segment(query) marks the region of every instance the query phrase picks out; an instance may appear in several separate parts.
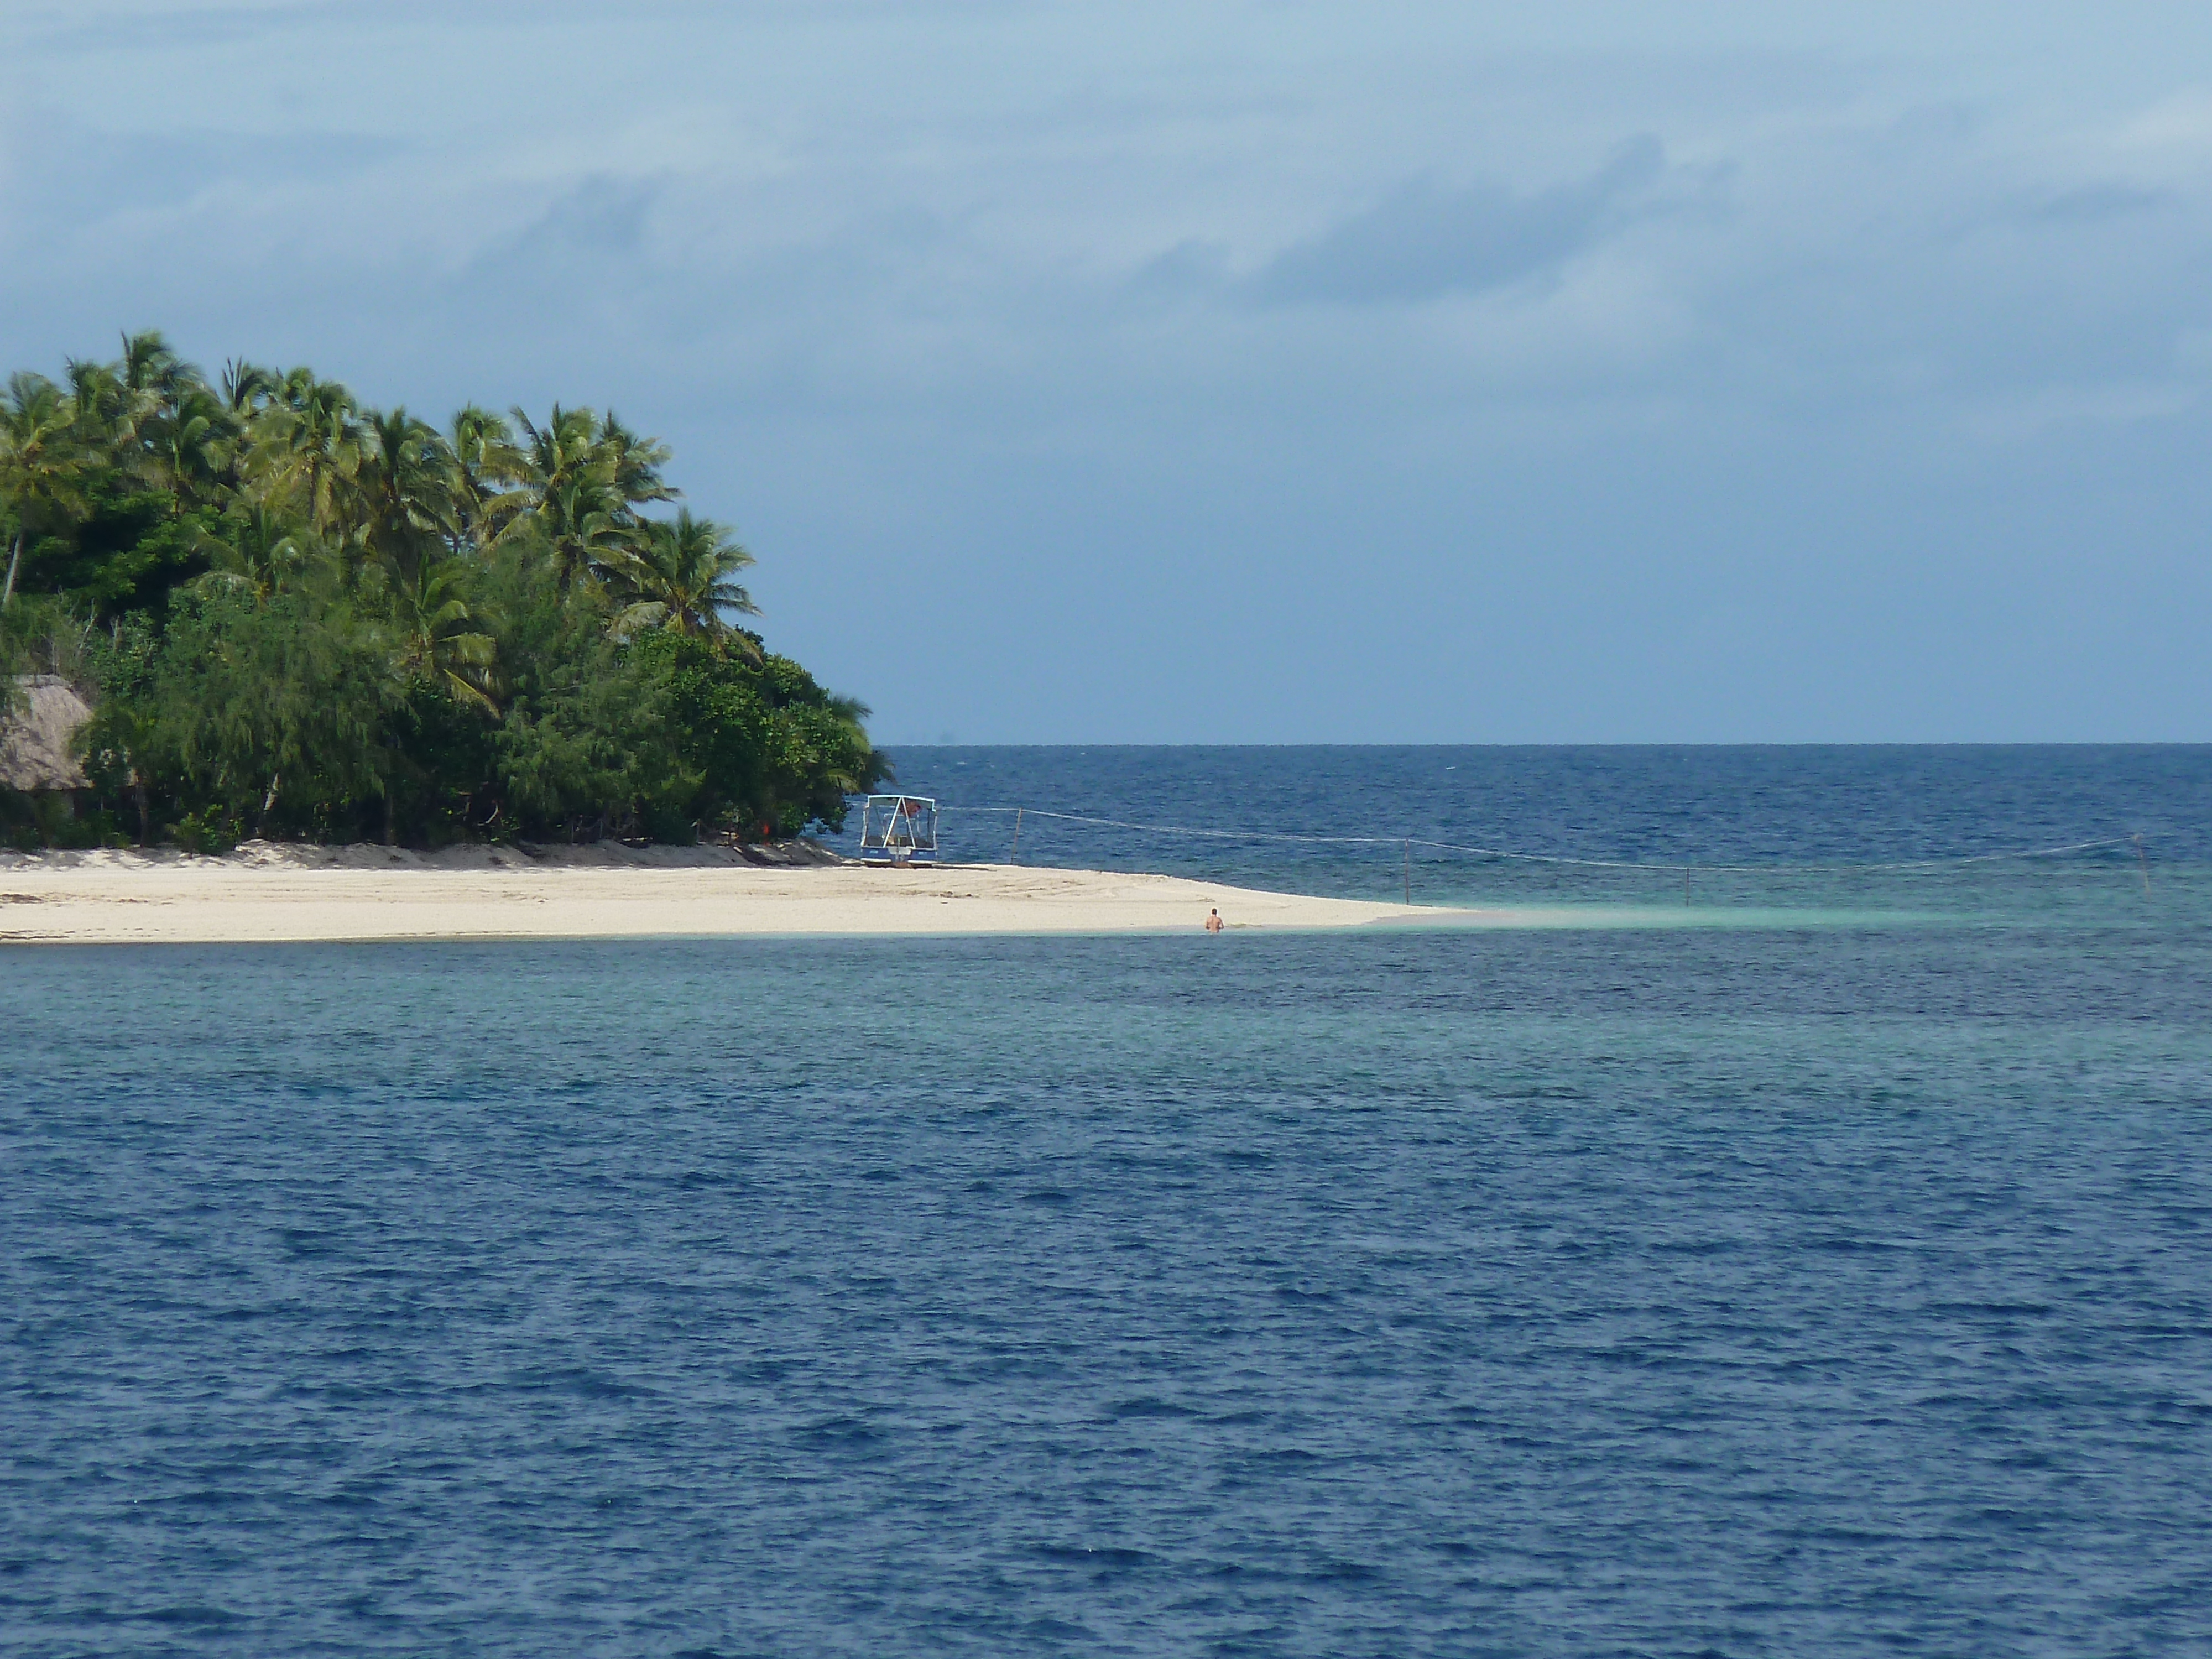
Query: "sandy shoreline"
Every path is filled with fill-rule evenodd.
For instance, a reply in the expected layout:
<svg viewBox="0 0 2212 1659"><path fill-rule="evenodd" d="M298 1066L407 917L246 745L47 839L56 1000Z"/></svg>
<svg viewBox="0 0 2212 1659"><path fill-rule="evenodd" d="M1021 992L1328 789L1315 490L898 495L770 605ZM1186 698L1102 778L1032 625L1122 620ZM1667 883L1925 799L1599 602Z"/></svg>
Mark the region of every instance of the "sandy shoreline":
<svg viewBox="0 0 2212 1659"><path fill-rule="evenodd" d="M226 857L114 852L0 856L0 944L222 943L468 939L1198 932L1214 906L1232 930L1343 928L1470 914L1261 891L1165 876L993 865L891 871L841 863L763 868L726 849L591 848L552 849L458 848L431 855L370 848L279 848L252 843Z"/></svg>

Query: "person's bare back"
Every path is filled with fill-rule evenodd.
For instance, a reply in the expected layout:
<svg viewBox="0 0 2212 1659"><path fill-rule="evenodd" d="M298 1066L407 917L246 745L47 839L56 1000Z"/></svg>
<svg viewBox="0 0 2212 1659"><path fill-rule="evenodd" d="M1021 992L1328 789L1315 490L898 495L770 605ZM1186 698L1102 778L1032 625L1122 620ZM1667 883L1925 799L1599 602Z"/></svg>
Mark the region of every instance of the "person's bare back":
<svg viewBox="0 0 2212 1659"><path fill-rule="evenodd" d="M1218 908L1212 908L1204 924L1206 931L1212 934L1218 933L1224 930L1225 925L1219 915Z"/></svg>

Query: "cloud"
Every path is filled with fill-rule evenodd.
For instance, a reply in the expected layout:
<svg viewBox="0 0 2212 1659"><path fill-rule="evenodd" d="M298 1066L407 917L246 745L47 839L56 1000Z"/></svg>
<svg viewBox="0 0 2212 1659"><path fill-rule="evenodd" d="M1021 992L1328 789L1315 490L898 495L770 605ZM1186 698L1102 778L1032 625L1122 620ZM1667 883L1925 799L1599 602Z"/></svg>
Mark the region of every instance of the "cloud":
<svg viewBox="0 0 2212 1659"><path fill-rule="evenodd" d="M1572 8L1361 7L1345 0L1079 8L1044 0L700 0L197 3L192 0L24 0L0 26L0 370L109 349L118 327L160 324L193 356L312 362L380 404L608 404L675 443L688 497L757 539L777 642L883 710L886 735L1361 736L2089 733L2088 715L1996 717L1894 702L1930 617L1980 617L1991 568L2024 573L2053 618L2133 602L2176 643L2127 657L2106 731L2163 732L2203 701L2201 641L2179 634L2212 600L2201 550L2212 426L2212 96L2170 94L2176 36L2079 23L2082 50L1984 46L2055 26L1990 9L1938 60L1923 15L1766 10L1757 25L1575 21ZM1668 637L1739 590L1741 573L1802 572L1811 617L1838 592L1868 595L1858 620L1805 624L1806 675L1661 695ZM1982 621L1951 651L1984 684L2054 709L2047 672L2008 680L2013 648ZM1316 679L1294 640L1340 637L1366 705ZM920 636L944 670L917 689L881 672ZM1199 640L1190 591L1241 622Z"/></svg>
<svg viewBox="0 0 2212 1659"><path fill-rule="evenodd" d="M1251 296L1265 305L1314 302L1371 304L1419 302L1449 294L1483 292L1550 271L1597 244L1625 222L1664 170L1664 152L1656 138L1645 135L1628 142L1592 177L1522 197L1493 183L1449 192L1424 179L1409 182L1376 206L1278 254L1249 284Z"/></svg>
<svg viewBox="0 0 2212 1659"><path fill-rule="evenodd" d="M526 228L480 262L483 267L528 269L580 255L619 255L635 252L644 240L647 217L662 190L660 181L625 180L595 175L568 188Z"/></svg>
<svg viewBox="0 0 2212 1659"><path fill-rule="evenodd" d="M275 28L306 27L328 18L336 9L328 0L260 0L246 4L145 3L143 0L72 0L72 4L27 5L16 21L41 52L112 52L120 38L137 52L184 46L222 46L253 39Z"/></svg>
<svg viewBox="0 0 2212 1659"><path fill-rule="evenodd" d="M0 119L0 200L21 214L76 226L141 210L177 210L223 191L236 195L302 184L326 192L349 188L362 173L404 160L414 147L405 138L368 133L305 131L277 140L260 134L208 129L147 133L102 131L68 114L33 105L20 106Z"/></svg>
<svg viewBox="0 0 2212 1659"><path fill-rule="evenodd" d="M2069 225L2096 224L2169 205L2175 199L2172 192L2103 181L2049 192L2029 202L2024 210L2026 217L2050 223Z"/></svg>
<svg viewBox="0 0 2212 1659"><path fill-rule="evenodd" d="M1231 250L1220 241L1187 239L1142 264L1125 282L1122 291L1139 304L1176 301L1188 297L1215 295L1229 283Z"/></svg>

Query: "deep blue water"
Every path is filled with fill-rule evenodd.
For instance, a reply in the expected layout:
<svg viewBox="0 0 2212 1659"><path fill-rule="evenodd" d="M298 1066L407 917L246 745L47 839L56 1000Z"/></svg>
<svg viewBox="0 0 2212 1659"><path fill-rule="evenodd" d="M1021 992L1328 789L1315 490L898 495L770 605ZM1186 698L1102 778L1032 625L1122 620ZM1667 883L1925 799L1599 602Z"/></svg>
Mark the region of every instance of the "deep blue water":
<svg viewBox="0 0 2212 1659"><path fill-rule="evenodd" d="M2130 844L2065 857L1885 874L1853 866L1964 859L2142 835L2154 896L2212 910L2212 745L1826 747L924 748L896 750L897 787L940 799L948 857L1103 868L1152 869L1335 896L1396 899L1404 890L1407 851L1416 902L1605 904L1687 908L1899 911L2116 920L2110 901L2141 883L2145 862ZM1644 872L1484 859L1418 844L1427 842L1656 867ZM1036 816L1036 810L1212 833L1194 836L1088 825ZM1374 836L1380 844L1357 848L1285 837ZM838 845L857 851L858 814ZM1015 836L1012 807L1030 808Z"/></svg>
<svg viewBox="0 0 2212 1659"><path fill-rule="evenodd" d="M1481 839L1745 862L1885 858L2155 831L2151 891L2130 857L1924 892L1906 921L1892 878L1823 891L1816 921L1692 892L1715 926L1105 939L848 940L6 951L0 968L0 1651L14 1654L2160 1654L2212 1649L2212 938L2202 896L2206 750L2055 750L2045 779L2016 751L1693 751L1705 801L1652 751L1533 751L1515 795L1510 750L1468 800L1421 780L1422 750L1377 756L1362 811L1491 813ZM1290 793L1332 803L1361 751L1326 750L1303 787L1285 751L908 756L910 787L994 760L1014 793L1051 780L1097 815L1185 823ZM1344 887L1376 872L1318 856L1297 866ZM1437 864L1431 878L1486 891L1495 870Z"/></svg>

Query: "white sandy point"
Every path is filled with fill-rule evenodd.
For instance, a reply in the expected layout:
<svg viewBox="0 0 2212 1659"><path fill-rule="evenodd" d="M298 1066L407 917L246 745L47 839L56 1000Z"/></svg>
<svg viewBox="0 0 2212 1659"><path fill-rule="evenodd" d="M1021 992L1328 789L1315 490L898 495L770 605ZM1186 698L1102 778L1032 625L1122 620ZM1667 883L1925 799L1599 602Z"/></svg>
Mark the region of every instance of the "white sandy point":
<svg viewBox="0 0 2212 1659"><path fill-rule="evenodd" d="M756 867L718 849L563 849L540 864L509 849L471 848L426 856L374 848L297 849L254 846L224 859L117 852L9 859L0 862L0 940L20 943L210 943L446 939L1036 933L1165 933L1198 931L1215 907L1232 930L1339 928L1437 921L1514 922L1515 916L1262 891L1169 876L988 865L896 870L845 865L792 869Z"/></svg>

